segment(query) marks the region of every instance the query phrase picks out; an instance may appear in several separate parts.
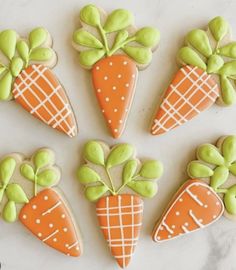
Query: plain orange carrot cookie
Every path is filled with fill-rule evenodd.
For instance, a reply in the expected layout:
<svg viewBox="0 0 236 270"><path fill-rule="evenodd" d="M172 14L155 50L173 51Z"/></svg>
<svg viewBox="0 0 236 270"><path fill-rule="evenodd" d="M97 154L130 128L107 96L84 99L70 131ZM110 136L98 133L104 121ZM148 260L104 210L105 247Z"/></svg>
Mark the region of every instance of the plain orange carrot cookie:
<svg viewBox="0 0 236 270"><path fill-rule="evenodd" d="M116 260L120 267L124 268L128 266L137 243L139 237L142 224L143 214L143 201L141 197L150 198L156 194L157 190L157 184L153 181L161 176L163 171L163 167L161 163L155 160L147 160L141 163L135 156L135 150L133 146L128 144L118 144L111 148L103 142L97 141L90 141L84 145L83 156L86 163L79 168L77 175L79 180L85 187L85 195L87 199L96 203L96 212L99 224L105 239L107 242L112 254Z"/></svg>
<svg viewBox="0 0 236 270"><path fill-rule="evenodd" d="M68 98L63 87L51 69L56 64L57 60L56 54L52 49L52 39L48 31L41 27L31 30L27 39L19 37L17 33L13 30L5 30L0 33L0 100L8 100L13 99L27 111L35 117L50 126L72 137L77 134L77 126L74 114Z"/></svg>
<svg viewBox="0 0 236 270"><path fill-rule="evenodd" d="M210 107L216 102L227 106L236 103L235 83L236 75L236 43L231 41L231 30L227 21L221 17L216 17L208 23L208 30L195 29L191 31L186 35L185 42L185 46L180 49L177 56L177 60L181 67L174 76L164 95L161 103L154 118L151 129L152 135L159 135L164 133L183 124Z"/></svg>
<svg viewBox="0 0 236 270"><path fill-rule="evenodd" d="M80 235L72 214L61 191L55 187L59 182L61 175L59 168L54 165L55 161L55 156L53 151L46 148L42 148L35 152L31 159L26 159L23 155L14 153L6 156L0 160L0 181L1 185L0 192L0 209L2 218L7 222L12 223L18 219L25 227L41 241L51 247L68 256L79 257L82 252L82 245Z"/></svg>
<svg viewBox="0 0 236 270"><path fill-rule="evenodd" d="M92 75L92 81L97 99L109 129L113 137L117 138L122 135L135 92L135 85L137 80L138 72L137 67L143 69L152 61L152 51L157 47L160 37L159 31L151 27L144 27L139 30L135 29L134 24L134 17L129 11L122 9L115 10L108 15L101 9L93 5L87 5L81 10L80 15L81 28L75 31L73 35L73 46L79 52L79 62L84 68L91 69Z"/></svg>
<svg viewBox="0 0 236 270"><path fill-rule="evenodd" d="M192 179L187 181L179 190L170 203L157 223L153 231L153 240L160 243L180 236L181 235L201 229L218 220L224 213L227 218L236 220L236 140L236 136L227 136L219 139L216 146L209 144L204 144L198 147L196 155L197 159L189 163L187 170L188 174Z"/></svg>

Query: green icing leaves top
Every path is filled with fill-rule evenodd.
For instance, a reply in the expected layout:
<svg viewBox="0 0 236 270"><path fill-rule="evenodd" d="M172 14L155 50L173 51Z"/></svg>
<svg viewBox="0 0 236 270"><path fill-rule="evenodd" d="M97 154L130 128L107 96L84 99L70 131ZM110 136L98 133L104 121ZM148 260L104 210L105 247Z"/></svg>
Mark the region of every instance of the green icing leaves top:
<svg viewBox="0 0 236 270"><path fill-rule="evenodd" d="M46 149L42 149L38 151L37 151L34 156L33 159L34 164L36 168L36 170L42 168L46 166L49 166L53 164L54 162L54 154Z"/></svg>
<svg viewBox="0 0 236 270"><path fill-rule="evenodd" d="M195 66L204 70L210 74L215 74L219 76L221 92L221 99L225 105L231 105L236 103L235 85L236 77L236 61L232 61L231 59L236 59L236 42L232 42L225 44L224 38L228 35L230 31L228 22L224 18L220 17L216 17L208 23L209 32L207 32L200 29L195 29L191 31L186 35L185 42L187 46L182 47L178 53L177 58L181 65L190 65ZM209 35L213 41L213 42L209 40Z"/></svg>
<svg viewBox="0 0 236 270"><path fill-rule="evenodd" d="M162 176L163 171L163 167L161 163L154 160L150 160L140 164L137 160L133 158L135 152L133 146L128 144L119 144L113 147L108 154L105 155L107 146L98 141L90 141L85 144L83 154L87 164L80 167L77 172L77 177L80 182L81 183L86 186L85 193L86 198L91 201L95 201L97 200L108 192L114 195L119 194L126 186L142 196L150 198L156 194L157 190L157 184L152 181ZM113 175L113 169L118 166L123 168L122 171L122 182L120 186L116 187L113 182L113 177L117 177L117 173ZM103 172L101 175L101 169Z"/></svg>
<svg viewBox="0 0 236 270"><path fill-rule="evenodd" d="M104 56L110 56L121 50L140 65L146 65L152 60L152 49L157 46L160 40L160 34L157 29L150 27L145 27L132 34L129 33L129 27L134 24L134 17L129 11L122 9L115 10L108 15L103 25L100 16L100 11L95 5L87 5L80 11L80 19L82 23L94 28L97 33L94 37L94 31L89 32L83 28L76 30L73 35L73 43L76 50L80 51L80 55L79 60L82 66L90 68ZM111 33L115 33L114 41L110 48L109 40L109 36Z"/></svg>
<svg viewBox="0 0 236 270"><path fill-rule="evenodd" d="M13 30L5 30L0 33L0 50L2 54L6 57L8 63L0 63L0 100L7 100L11 99L11 95L12 87L14 80L21 72L25 68L32 62L47 62L52 60L55 54L53 50L47 46L47 42L49 38L49 33L43 27L39 27L32 30L29 35L28 40L24 40L19 38L18 34Z"/></svg>
<svg viewBox="0 0 236 270"><path fill-rule="evenodd" d="M236 177L236 136L226 136L223 140L219 149L213 145L209 144L205 144L199 147L197 151L197 156L198 160L192 161L188 166L187 172L191 178L210 178L210 186L218 193L223 193L224 195L223 199L225 204L226 210L231 214L236 214L236 203L235 196L236 186L225 188L225 184L229 178L230 173Z"/></svg>

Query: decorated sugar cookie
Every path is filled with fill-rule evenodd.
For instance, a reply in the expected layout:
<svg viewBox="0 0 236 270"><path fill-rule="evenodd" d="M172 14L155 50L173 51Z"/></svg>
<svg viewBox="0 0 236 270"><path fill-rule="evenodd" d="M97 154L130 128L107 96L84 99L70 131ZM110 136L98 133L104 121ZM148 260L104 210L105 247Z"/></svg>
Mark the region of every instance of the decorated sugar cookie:
<svg viewBox="0 0 236 270"><path fill-rule="evenodd" d="M152 51L157 47L160 37L159 31L151 27L145 27L138 30L134 27L134 17L129 11L122 9L115 10L108 15L101 9L93 5L87 5L81 10L80 14L81 28L75 31L73 35L73 46L79 52L79 59L80 63L84 68L91 69L93 85L98 102L107 124L113 137L117 138L122 135L135 92L135 86L138 74L138 68L144 69L152 60Z"/></svg>
<svg viewBox="0 0 236 270"><path fill-rule="evenodd" d="M71 137L75 136L77 132L76 120L69 101L64 89L55 75L50 69L56 64L57 58L56 54L51 47L52 41L50 35L46 29L40 27L32 30L27 39L20 38L14 30L5 30L0 33L0 100L4 101L13 99L32 115L48 125L66 134Z"/></svg>
<svg viewBox="0 0 236 270"><path fill-rule="evenodd" d="M79 180L85 187L85 195L87 199L96 203L96 211L100 227L104 236L113 255L120 267L124 268L128 265L130 261L139 237L140 231L142 225L143 209L143 201L140 197L151 198L157 193L157 184L153 181L162 175L163 169L161 162L153 160L148 160L142 163L135 157L135 150L133 146L128 144L118 144L111 148L103 142L97 141L89 141L84 147L83 156L86 163L79 168L77 175Z"/></svg>
<svg viewBox="0 0 236 270"><path fill-rule="evenodd" d="M231 41L231 30L227 21L221 17L216 17L208 23L208 27L206 31L199 29L195 29L189 32L185 39L185 45L178 51L177 59L181 67L174 76L164 95L160 106L158 109L150 132L154 135L159 135L183 124L211 106L216 102L227 106L236 103L235 83L236 75L236 43Z"/></svg>
<svg viewBox="0 0 236 270"><path fill-rule="evenodd" d="M153 241L162 242L179 236L186 233L192 232L205 227L210 224L216 221L225 213L225 216L231 219L236 219L236 160L236 136L227 136L219 139L216 146L209 144L204 144L197 148L197 159L189 163L187 171L192 180L188 180L179 190L172 200L155 227L153 233Z"/></svg>
<svg viewBox="0 0 236 270"><path fill-rule="evenodd" d="M61 192L55 187L59 182L61 175L59 168L54 165L55 161L54 153L50 149L42 148L35 152L31 159L26 159L23 155L14 153L6 156L0 161L0 205L1 217L7 222L12 223L18 220L41 241L47 245L66 255L77 257L81 255L82 250L82 246L78 230L73 218L72 214Z"/></svg>

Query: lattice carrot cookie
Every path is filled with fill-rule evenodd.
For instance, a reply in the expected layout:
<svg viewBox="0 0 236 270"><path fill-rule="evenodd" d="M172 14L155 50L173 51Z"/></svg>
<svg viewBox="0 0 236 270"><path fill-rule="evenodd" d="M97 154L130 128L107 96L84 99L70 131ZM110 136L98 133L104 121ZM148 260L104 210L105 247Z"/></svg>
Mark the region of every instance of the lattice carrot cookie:
<svg viewBox="0 0 236 270"><path fill-rule="evenodd" d="M13 153L2 158L0 162L0 207L1 217L7 222L12 223L18 220L28 229L41 241L49 246L66 255L77 257L81 255L82 251L82 247L80 235L72 214L61 192L55 187L59 181L61 176L59 168L54 165L55 161L54 153L50 149L42 148L35 152L31 159L27 159L21 154Z"/></svg>
<svg viewBox="0 0 236 270"><path fill-rule="evenodd" d="M204 144L197 148L197 159L189 163L187 171L192 180L188 180L179 190L172 200L164 213L156 225L153 232L153 241L161 242L175 238L183 234L195 231L205 227L210 224L218 220L224 212L227 218L236 219L236 160L236 136L227 136L219 139L216 146L209 144Z"/></svg>
<svg viewBox="0 0 236 270"><path fill-rule="evenodd" d="M80 11L80 19L82 27L74 32L73 37L73 46L79 52L79 59L80 63L84 68L91 69L93 85L97 99L109 129L113 137L117 138L122 135L135 92L135 86L138 74L138 68L144 69L151 61L152 57L152 51L157 47L160 37L159 31L151 27L145 27L138 30L133 26L134 22L133 16L129 11L122 9L115 10L108 15L101 9L93 5L87 5Z"/></svg>
<svg viewBox="0 0 236 270"><path fill-rule="evenodd" d="M0 32L0 100L8 100L13 99L32 115L48 125L72 137L77 134L77 126L74 114L67 96L63 87L51 69L56 64L57 60L56 54L52 49L52 40L47 30L40 27L32 30L27 39L20 38L14 30L7 30Z"/></svg>
<svg viewBox="0 0 236 270"><path fill-rule="evenodd" d="M185 39L185 46L180 49L177 56L178 63L180 63L181 67L174 76L171 83L164 94L163 99L154 119L151 130L152 135L159 135L183 124L211 106L216 102L225 105L233 105L236 101L235 84L236 74L236 43L231 41L231 30L229 24L221 17L216 17L208 23L208 28L206 31L199 29L195 29L189 32Z"/></svg>
<svg viewBox="0 0 236 270"><path fill-rule="evenodd" d="M85 186L85 195L88 200L96 202L96 211L100 227L104 236L113 255L120 267L124 268L128 265L130 261L139 237L140 231L142 225L143 209L143 201L141 197L151 198L157 193L157 186L154 180L160 177L163 171L163 167L160 162L153 160L148 160L142 163L135 158L135 151L132 145L126 144L118 144L111 148L103 142L97 141L89 141L84 147L83 156L86 164L80 167L77 174L79 181Z"/></svg>

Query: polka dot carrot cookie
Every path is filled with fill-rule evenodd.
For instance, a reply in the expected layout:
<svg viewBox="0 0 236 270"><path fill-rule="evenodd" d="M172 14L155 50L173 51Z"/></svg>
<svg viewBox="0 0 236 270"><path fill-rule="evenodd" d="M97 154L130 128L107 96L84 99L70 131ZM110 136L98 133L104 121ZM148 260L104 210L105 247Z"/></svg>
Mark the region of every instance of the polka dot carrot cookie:
<svg viewBox="0 0 236 270"><path fill-rule="evenodd" d="M188 174L192 179L187 181L179 190L172 200L155 227L153 233L153 241L160 242L175 238L181 235L201 229L218 220L223 214L230 219L236 219L236 169L236 136L227 136L219 139L216 146L209 144L204 144L198 147L196 155L197 159L189 163L187 170Z"/></svg>
<svg viewBox="0 0 236 270"><path fill-rule="evenodd" d="M133 25L134 21L133 15L129 11L121 9L115 10L108 15L102 10L93 5L87 5L81 10L80 14L81 28L75 31L73 35L73 46L79 53L79 59L80 63L84 68L91 69L92 75L92 80L96 96L102 112L113 137L117 138L122 135L135 92L135 86L138 74L138 68L144 68L151 62L152 56L152 51L157 47L160 37L158 30L150 27L146 27L136 30Z"/></svg>
<svg viewBox="0 0 236 270"><path fill-rule="evenodd" d="M183 124L210 107L216 102L227 106L236 103L235 81L236 77L236 43L231 41L231 30L227 21L221 17L216 17L209 22L207 30L195 29L191 31L186 35L185 42L185 46L180 49L177 56L178 62L181 66L173 78L164 95L160 106L158 109L152 124L151 133L154 135L159 135L169 131Z"/></svg>
<svg viewBox="0 0 236 270"><path fill-rule="evenodd" d="M125 268L129 264L140 234L142 224L143 210L143 201L141 197L150 198L156 194L157 190L157 184L153 181L162 175L163 169L161 162L153 160L148 160L142 163L135 157L135 150L133 146L128 144L118 144L111 148L103 142L95 141L90 141L84 145L83 157L86 163L79 168L77 175L79 180L85 187L85 195L87 199L96 203L96 212L99 224L105 239L107 242L112 254L121 268Z"/></svg>
<svg viewBox="0 0 236 270"><path fill-rule="evenodd" d="M75 136L77 132L76 120L69 101L64 89L55 75L50 69L56 64L57 58L56 54L51 47L52 41L50 35L46 29L40 27L32 30L27 39L22 38L13 30L7 30L0 32L0 100L8 100L13 99L27 111L35 117L50 126L66 134L71 137Z"/></svg>
<svg viewBox="0 0 236 270"><path fill-rule="evenodd" d="M50 149L42 148L35 152L31 159L26 159L23 155L17 154L11 154L4 157L0 162L0 181L1 185L0 192L0 205L1 217L7 222L12 223L18 220L41 241L47 245L68 256L79 257L82 252L82 246L78 230L71 212L60 191L55 187L59 181L61 176L60 170L54 165L55 159L54 153Z"/></svg>

